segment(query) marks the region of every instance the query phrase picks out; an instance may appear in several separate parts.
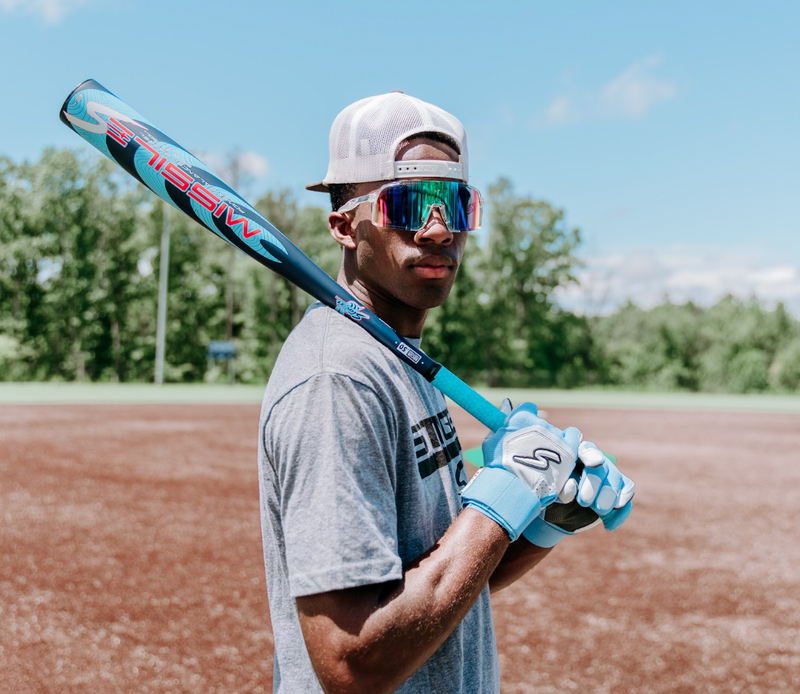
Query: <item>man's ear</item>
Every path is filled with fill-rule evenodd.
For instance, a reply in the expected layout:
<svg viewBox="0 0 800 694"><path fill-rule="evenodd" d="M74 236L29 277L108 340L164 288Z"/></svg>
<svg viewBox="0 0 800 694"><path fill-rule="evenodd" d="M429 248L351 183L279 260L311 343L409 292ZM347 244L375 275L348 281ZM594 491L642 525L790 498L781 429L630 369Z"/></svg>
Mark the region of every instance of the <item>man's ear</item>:
<svg viewBox="0 0 800 694"><path fill-rule="evenodd" d="M352 218L348 213L330 212L328 219L330 232L335 241L345 248L352 250L356 249L355 232L352 223Z"/></svg>

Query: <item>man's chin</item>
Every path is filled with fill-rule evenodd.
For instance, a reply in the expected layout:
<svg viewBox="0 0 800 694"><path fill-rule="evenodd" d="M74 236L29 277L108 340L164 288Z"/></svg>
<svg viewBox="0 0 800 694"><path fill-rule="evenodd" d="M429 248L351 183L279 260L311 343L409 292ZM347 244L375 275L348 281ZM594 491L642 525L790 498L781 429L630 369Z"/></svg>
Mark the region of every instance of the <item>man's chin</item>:
<svg viewBox="0 0 800 694"><path fill-rule="evenodd" d="M417 294L413 297L406 297L406 303L414 308L421 310L429 310L442 305L450 294L452 286L446 287L432 287Z"/></svg>

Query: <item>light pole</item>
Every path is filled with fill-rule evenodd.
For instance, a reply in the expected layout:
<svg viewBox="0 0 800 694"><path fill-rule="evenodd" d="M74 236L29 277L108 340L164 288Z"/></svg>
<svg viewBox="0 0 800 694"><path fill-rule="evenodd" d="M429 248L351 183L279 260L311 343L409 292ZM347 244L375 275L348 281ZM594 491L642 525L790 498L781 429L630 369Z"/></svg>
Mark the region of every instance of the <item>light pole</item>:
<svg viewBox="0 0 800 694"><path fill-rule="evenodd" d="M166 315L169 254L170 226L170 207L166 202L162 202L163 208L163 223L161 241L158 306L157 313L156 357L155 370L155 383L160 386L163 382L164 372L165 350Z"/></svg>

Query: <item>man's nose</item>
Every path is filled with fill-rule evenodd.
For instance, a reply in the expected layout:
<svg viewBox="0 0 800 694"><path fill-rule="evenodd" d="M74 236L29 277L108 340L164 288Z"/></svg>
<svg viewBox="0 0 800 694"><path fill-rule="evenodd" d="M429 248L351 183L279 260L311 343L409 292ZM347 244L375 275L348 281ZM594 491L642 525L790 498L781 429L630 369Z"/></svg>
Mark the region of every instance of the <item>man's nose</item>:
<svg viewBox="0 0 800 694"><path fill-rule="evenodd" d="M444 245L448 245L453 241L454 235L447 223L443 213L439 206L435 206L431 210L423 228L416 232L415 237L418 243L436 243Z"/></svg>

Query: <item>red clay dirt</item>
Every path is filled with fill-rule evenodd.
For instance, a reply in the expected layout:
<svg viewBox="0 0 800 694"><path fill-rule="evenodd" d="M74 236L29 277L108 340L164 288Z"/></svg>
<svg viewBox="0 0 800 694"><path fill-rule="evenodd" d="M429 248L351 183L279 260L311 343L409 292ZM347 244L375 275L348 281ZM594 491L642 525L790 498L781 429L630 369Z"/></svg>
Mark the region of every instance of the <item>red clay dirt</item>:
<svg viewBox="0 0 800 694"><path fill-rule="evenodd" d="M192 692L197 694L267 692L272 690L272 643L261 554L255 455L258 405L0 406L0 550L0 693ZM637 481L634 512L624 527L612 535L599 528L562 543L532 574L493 597L504 693L800 692L800 540L795 519L800 509L800 416L791 415L548 409L555 425L578 425L590 439L619 456L620 466ZM453 412L463 447L478 445L485 431L462 412Z"/></svg>

